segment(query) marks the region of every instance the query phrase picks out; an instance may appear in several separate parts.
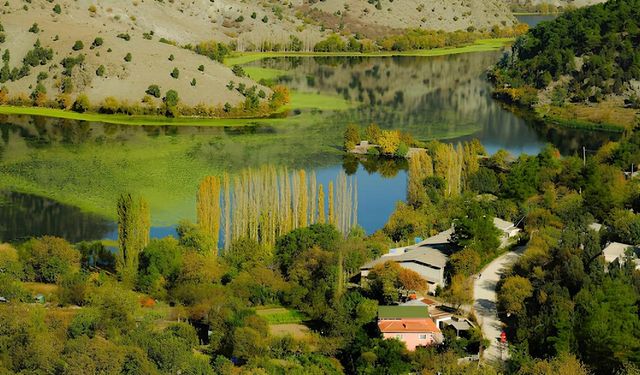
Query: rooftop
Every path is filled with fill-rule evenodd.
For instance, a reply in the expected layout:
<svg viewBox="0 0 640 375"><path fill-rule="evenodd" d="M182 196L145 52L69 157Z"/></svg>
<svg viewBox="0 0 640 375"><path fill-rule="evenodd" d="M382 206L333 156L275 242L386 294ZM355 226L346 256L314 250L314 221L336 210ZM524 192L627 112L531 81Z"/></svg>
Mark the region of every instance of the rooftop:
<svg viewBox="0 0 640 375"><path fill-rule="evenodd" d="M607 263L610 263L614 261L618 258L624 257L626 250L633 247L632 245L616 242L612 242L606 246L603 250L603 254Z"/></svg>
<svg viewBox="0 0 640 375"><path fill-rule="evenodd" d="M394 319L429 318L429 314L427 306L404 306L401 305L397 306L378 306L378 319Z"/></svg>
<svg viewBox="0 0 640 375"><path fill-rule="evenodd" d="M378 326L381 332L385 333L406 332L429 333L436 333L441 332L436 325L431 319L425 318L426 319L404 320L395 320L379 321Z"/></svg>
<svg viewBox="0 0 640 375"><path fill-rule="evenodd" d="M494 225L499 229L503 231L509 230L510 229L514 227L514 224L511 222L506 221L502 219L495 217L493 220Z"/></svg>

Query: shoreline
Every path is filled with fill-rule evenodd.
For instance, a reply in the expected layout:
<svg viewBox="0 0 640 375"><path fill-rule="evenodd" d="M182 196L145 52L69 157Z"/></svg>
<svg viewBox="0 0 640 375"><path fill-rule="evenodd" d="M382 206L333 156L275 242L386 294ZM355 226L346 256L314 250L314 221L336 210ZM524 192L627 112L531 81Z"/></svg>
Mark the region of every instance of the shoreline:
<svg viewBox="0 0 640 375"><path fill-rule="evenodd" d="M465 53L480 52L488 52L498 50L513 42L516 38L489 38L485 39L478 39L474 43L455 47L446 47L423 50L399 51L382 51L361 53L359 52L296 52L292 51L286 52L237 52L224 59L224 64L228 66L241 65L267 58L278 57L394 57L398 56L419 57L428 57L441 56Z"/></svg>

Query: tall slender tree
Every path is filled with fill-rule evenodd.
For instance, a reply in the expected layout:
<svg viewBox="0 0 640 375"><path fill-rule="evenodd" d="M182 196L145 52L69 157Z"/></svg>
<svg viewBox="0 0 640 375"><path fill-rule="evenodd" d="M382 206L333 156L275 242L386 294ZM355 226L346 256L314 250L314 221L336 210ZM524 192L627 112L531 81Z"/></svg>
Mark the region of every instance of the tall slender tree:
<svg viewBox="0 0 640 375"><path fill-rule="evenodd" d="M200 184L197 196L197 219L200 227L210 238L215 246L217 246L219 239L221 214L220 195L220 179L216 176L206 176Z"/></svg>
<svg viewBox="0 0 640 375"><path fill-rule="evenodd" d="M119 276L123 283L129 287L132 287L135 281L138 267L138 258L139 254L144 248L148 244L150 232L150 212L147 202L142 198L136 201L130 193L120 195L117 202L118 230L118 237L119 251L116 258L116 268Z"/></svg>

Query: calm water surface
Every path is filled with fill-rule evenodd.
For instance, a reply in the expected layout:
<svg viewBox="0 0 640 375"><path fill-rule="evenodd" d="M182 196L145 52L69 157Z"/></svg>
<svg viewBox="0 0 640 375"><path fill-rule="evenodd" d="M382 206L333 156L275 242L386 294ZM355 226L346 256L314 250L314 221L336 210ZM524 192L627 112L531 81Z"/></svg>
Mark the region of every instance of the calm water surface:
<svg viewBox="0 0 640 375"><path fill-rule="evenodd" d="M320 183L326 184L342 170L357 177L359 202L358 222L370 233L384 225L396 202L405 198L406 172L402 165L370 162L364 165L350 159L344 159L341 151L342 135L348 122L364 125L374 122L384 128L408 131L420 140L437 139L455 142L473 138L479 138L491 154L502 147L515 154L525 153L534 154L547 142L554 143L565 155L575 152L583 146L594 148L611 136L606 134L557 129L516 115L491 98L489 85L485 79L485 70L499 58L500 51L429 58L280 58L255 62L254 66L287 71L281 82L301 93L342 98L350 103L351 109L344 111L293 109L288 117L244 128L148 127L122 126L23 116L0 116L0 207L0 242L45 234L62 236L74 241L105 238L116 239L114 220L116 198L122 191L143 195L150 202L154 237L174 234L174 226L181 219L195 219L195 195L199 181L205 176L269 164L316 172Z"/></svg>

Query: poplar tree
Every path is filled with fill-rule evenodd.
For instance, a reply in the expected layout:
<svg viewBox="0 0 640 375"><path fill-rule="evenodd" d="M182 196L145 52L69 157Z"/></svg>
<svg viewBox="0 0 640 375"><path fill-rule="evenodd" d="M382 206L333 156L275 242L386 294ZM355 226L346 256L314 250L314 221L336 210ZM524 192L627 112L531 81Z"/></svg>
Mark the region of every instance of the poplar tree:
<svg viewBox="0 0 640 375"><path fill-rule="evenodd" d="M149 242L150 230L150 211L147 203L142 197L138 201L134 201L132 194L127 193L122 195L118 198L117 205L118 227L118 239L119 251L116 258L116 268L119 276L122 282L129 287L132 287L135 281L138 267L138 258L139 254Z"/></svg>
<svg viewBox="0 0 640 375"><path fill-rule="evenodd" d="M317 199L318 201L317 205L318 209L318 223L323 224L325 223L325 203L324 188L322 184L320 184L318 190L318 197Z"/></svg>
<svg viewBox="0 0 640 375"><path fill-rule="evenodd" d="M206 176L200 184L197 196L197 220L200 227L210 238L216 248L219 240L221 213L220 196L220 179L215 176Z"/></svg>
<svg viewBox="0 0 640 375"><path fill-rule="evenodd" d="M409 160L409 165L407 191L407 202L415 207L420 206L427 202L428 199L425 188L423 184L425 179L433 175L433 163L431 158L424 150L414 154Z"/></svg>

